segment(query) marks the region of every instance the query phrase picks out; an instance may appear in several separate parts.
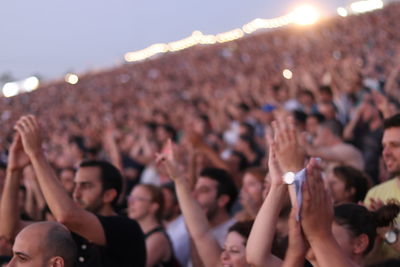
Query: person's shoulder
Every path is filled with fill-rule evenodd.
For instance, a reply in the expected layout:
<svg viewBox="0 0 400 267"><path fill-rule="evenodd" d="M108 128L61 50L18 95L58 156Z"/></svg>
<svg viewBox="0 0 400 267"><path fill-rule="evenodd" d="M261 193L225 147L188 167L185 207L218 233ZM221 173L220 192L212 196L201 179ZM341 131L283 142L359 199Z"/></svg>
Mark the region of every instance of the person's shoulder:
<svg viewBox="0 0 400 267"><path fill-rule="evenodd" d="M124 216L117 215L115 216L103 216L97 215L101 223L104 228L111 228L115 229L119 231L126 231L127 235L130 232L134 231L138 231L142 233L141 227L140 226L136 221L131 219Z"/></svg>
<svg viewBox="0 0 400 267"><path fill-rule="evenodd" d="M393 186L397 183L397 179L400 179L398 178L394 178L374 186L368 191L375 192L379 191L384 190Z"/></svg>

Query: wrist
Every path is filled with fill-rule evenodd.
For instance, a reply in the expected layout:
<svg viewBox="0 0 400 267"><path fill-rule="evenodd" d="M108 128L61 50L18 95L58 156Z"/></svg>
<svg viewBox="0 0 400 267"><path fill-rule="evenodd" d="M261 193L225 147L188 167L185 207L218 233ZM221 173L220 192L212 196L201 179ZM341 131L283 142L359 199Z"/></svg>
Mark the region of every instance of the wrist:
<svg viewBox="0 0 400 267"><path fill-rule="evenodd" d="M6 173L11 175L20 174L22 173L23 169L24 168L16 167L10 167L9 169L8 167Z"/></svg>
<svg viewBox="0 0 400 267"><path fill-rule="evenodd" d="M26 152L32 163L35 161L38 161L47 160L45 155L43 151L41 150L36 150L38 151L34 150L36 151Z"/></svg>

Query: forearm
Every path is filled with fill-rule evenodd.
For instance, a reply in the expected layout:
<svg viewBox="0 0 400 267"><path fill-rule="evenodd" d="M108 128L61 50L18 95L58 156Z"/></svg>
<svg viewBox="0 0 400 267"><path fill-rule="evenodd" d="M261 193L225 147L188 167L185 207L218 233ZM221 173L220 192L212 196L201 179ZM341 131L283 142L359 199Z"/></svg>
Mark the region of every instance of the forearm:
<svg viewBox="0 0 400 267"><path fill-rule="evenodd" d="M30 156L33 168L37 177L38 182L48 206L55 217L57 221L65 224L71 217L76 209L76 206L63 187L56 177L54 172L48 162L43 153L37 153L36 155Z"/></svg>
<svg viewBox="0 0 400 267"><path fill-rule="evenodd" d="M305 258L303 254L303 256L295 254L295 252L290 251L290 247L289 247L286 253L284 261L282 267L304 267Z"/></svg>
<svg viewBox="0 0 400 267"><path fill-rule="evenodd" d="M360 266L351 261L351 260L344 252L338 244L332 234L329 235L323 238L322 236L309 240L312 249L314 253L319 266L322 267L334 267L338 266L345 267L353 267Z"/></svg>
<svg viewBox="0 0 400 267"><path fill-rule="evenodd" d="M3 193L1 198L0 215L0 236L3 236L9 240L13 240L15 237L18 229L20 225L20 221L19 200L19 189L20 181L22 174L22 170L20 171L7 171Z"/></svg>
<svg viewBox="0 0 400 267"><path fill-rule="evenodd" d="M200 257L206 267L213 267L218 265L221 249L212 234L211 228L204 212L192 195L187 181L183 180L176 182L176 190L182 213L185 219L186 225L190 234L190 235L194 242Z"/></svg>
<svg viewBox="0 0 400 267"><path fill-rule="evenodd" d="M186 224L191 235L194 240L203 236L210 231L211 228L204 212L193 196L188 183L186 180L176 181L176 191L181 210L183 215L185 219Z"/></svg>
<svg viewBox="0 0 400 267"><path fill-rule="evenodd" d="M273 266L272 262L278 263L279 261L276 257L271 254L271 250L276 228L276 226L281 208L286 196L287 189L287 185L280 185L278 186L272 186L262 206L257 215L246 246L246 256L248 263L254 266Z"/></svg>

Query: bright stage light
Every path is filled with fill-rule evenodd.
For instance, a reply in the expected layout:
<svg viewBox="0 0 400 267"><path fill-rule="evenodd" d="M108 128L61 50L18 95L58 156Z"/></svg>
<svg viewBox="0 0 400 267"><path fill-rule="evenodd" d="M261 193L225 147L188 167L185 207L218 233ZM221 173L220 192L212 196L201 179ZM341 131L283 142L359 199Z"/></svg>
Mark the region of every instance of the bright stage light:
<svg viewBox="0 0 400 267"><path fill-rule="evenodd" d="M66 82L73 85L77 84L79 80L79 78L76 74L68 73L67 75L66 73L65 80Z"/></svg>
<svg viewBox="0 0 400 267"><path fill-rule="evenodd" d="M19 86L15 83L13 82L9 82L4 85L2 89L2 92L5 97L12 97L18 94L19 90Z"/></svg>
<svg viewBox="0 0 400 267"><path fill-rule="evenodd" d="M383 8L384 5L382 0L366 0L362 1L359 1L355 2L350 5L351 10L355 13L363 13L371 11L378 9Z"/></svg>
<svg viewBox="0 0 400 267"><path fill-rule="evenodd" d="M295 9L293 13L293 20L296 24L303 25L311 25L317 22L320 16L318 10L314 7L310 5L302 5Z"/></svg>
<svg viewBox="0 0 400 267"><path fill-rule="evenodd" d="M293 75L293 73L288 69L284 69L282 73L282 74L284 78L289 80L292 79Z"/></svg>
<svg viewBox="0 0 400 267"><path fill-rule="evenodd" d="M343 17L347 17L348 15L348 11L343 7L339 7L338 9L337 7L337 12L339 16Z"/></svg>
<svg viewBox="0 0 400 267"><path fill-rule="evenodd" d="M24 91L29 92L37 89L39 85L39 79L37 77L33 76L28 78L23 81L23 87Z"/></svg>

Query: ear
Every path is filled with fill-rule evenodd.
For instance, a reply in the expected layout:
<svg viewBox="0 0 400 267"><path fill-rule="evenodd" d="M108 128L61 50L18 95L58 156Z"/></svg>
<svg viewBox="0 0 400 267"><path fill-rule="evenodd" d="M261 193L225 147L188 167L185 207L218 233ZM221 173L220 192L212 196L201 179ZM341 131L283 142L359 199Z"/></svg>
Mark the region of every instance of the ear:
<svg viewBox="0 0 400 267"><path fill-rule="evenodd" d="M117 191L115 189L111 188L112 189L109 189L103 192L103 197L102 195L103 203L104 203L108 204L112 202L117 196Z"/></svg>
<svg viewBox="0 0 400 267"><path fill-rule="evenodd" d="M226 208L224 207L229 203L230 199L230 197L228 195L224 194L220 196L219 196L217 200L218 206L218 207L222 208Z"/></svg>
<svg viewBox="0 0 400 267"><path fill-rule="evenodd" d="M369 244L369 238L366 234L362 234L355 238L355 239L353 243L353 253L359 255L363 254L367 248Z"/></svg>
<svg viewBox="0 0 400 267"><path fill-rule="evenodd" d="M64 259L62 257L58 256L51 258L49 262L49 266L52 267L64 267Z"/></svg>

